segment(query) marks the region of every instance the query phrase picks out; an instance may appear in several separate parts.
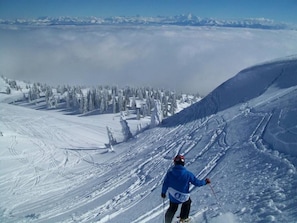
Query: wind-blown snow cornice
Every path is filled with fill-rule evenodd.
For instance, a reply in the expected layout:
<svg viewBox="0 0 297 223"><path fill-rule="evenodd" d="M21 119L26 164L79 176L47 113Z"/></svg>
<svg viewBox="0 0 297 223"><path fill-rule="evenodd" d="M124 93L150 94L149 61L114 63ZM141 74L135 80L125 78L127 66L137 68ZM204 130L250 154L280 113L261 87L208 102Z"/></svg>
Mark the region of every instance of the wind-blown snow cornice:
<svg viewBox="0 0 297 223"><path fill-rule="evenodd" d="M167 17L163 16L152 17L132 16L129 17L125 16L118 16L102 18L103 17L40 17L36 19L22 19L8 20L0 19L0 24L19 25L114 25L118 24L131 25L167 25L190 26L204 26L223 27L246 28L269 29L293 29L297 28L285 23L277 23L272 20L261 18L252 18L236 20L225 20L210 18L202 18L189 14L188 15L168 16Z"/></svg>

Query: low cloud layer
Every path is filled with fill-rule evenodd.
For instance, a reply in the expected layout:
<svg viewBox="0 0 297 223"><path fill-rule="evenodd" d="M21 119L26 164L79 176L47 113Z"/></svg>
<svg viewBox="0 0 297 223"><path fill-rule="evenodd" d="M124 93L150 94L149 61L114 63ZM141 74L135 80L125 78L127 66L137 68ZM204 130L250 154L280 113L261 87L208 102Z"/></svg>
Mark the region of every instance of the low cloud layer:
<svg viewBox="0 0 297 223"><path fill-rule="evenodd" d="M168 89L190 93L198 93L205 95L244 68L269 60L290 55L297 53L297 32L288 30L279 31L227 28L185 27L167 26L169 27L153 26L88 26L70 27L63 26L59 27L18 28L12 29L0 28L0 74L13 79L46 83L55 85L62 84L93 86L109 84L121 86L141 86L162 87Z"/></svg>

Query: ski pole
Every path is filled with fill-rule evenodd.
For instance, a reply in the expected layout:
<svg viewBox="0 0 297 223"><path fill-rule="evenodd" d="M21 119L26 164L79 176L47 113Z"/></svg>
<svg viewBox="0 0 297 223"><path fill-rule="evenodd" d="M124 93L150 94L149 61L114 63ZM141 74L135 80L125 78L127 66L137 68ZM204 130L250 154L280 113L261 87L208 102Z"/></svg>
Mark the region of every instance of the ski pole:
<svg viewBox="0 0 297 223"><path fill-rule="evenodd" d="M222 211L226 212L225 208L223 207L219 201L219 200L212 186L211 185L210 183L209 185L210 187L213 195L216 199L218 205L222 210Z"/></svg>
<svg viewBox="0 0 297 223"><path fill-rule="evenodd" d="M212 192L212 193L216 199L218 204L219 204L219 201L213 188L211 185L212 184L208 184Z"/></svg>
<svg viewBox="0 0 297 223"><path fill-rule="evenodd" d="M163 200L163 217L164 215L163 219L163 223L165 223L165 198L161 199Z"/></svg>

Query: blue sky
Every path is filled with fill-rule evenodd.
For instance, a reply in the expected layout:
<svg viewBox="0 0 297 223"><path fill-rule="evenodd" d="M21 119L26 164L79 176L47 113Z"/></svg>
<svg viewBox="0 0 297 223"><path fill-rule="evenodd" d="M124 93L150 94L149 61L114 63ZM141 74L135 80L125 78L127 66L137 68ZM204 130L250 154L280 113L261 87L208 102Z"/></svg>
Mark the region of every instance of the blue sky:
<svg viewBox="0 0 297 223"><path fill-rule="evenodd" d="M208 17L228 19L245 18L266 18L284 22L297 23L297 0L216 0L212 1L208 0L0 0L0 18L29 18L43 16L101 16L101 17L122 15L120 16L128 16L141 15L146 16L169 15L175 15L191 13L201 17Z"/></svg>

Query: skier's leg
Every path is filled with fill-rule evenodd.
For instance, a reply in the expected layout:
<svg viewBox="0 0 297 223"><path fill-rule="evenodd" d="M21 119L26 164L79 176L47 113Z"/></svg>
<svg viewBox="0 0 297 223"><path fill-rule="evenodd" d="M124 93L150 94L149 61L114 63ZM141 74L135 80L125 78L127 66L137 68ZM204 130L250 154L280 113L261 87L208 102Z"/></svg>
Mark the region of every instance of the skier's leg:
<svg viewBox="0 0 297 223"><path fill-rule="evenodd" d="M189 200L183 203L181 209L180 217L181 219L185 219L189 218L190 209L191 205L191 200L189 197Z"/></svg>
<svg viewBox="0 0 297 223"><path fill-rule="evenodd" d="M174 203L170 201L170 205L165 215L165 223L171 223L174 216L178 208L178 204L176 203Z"/></svg>

